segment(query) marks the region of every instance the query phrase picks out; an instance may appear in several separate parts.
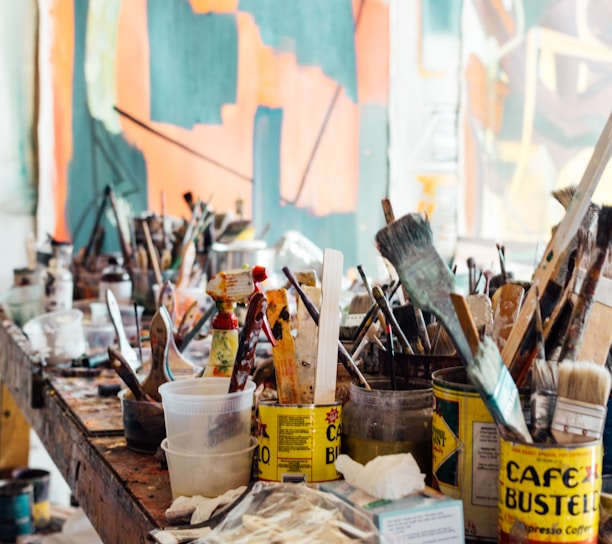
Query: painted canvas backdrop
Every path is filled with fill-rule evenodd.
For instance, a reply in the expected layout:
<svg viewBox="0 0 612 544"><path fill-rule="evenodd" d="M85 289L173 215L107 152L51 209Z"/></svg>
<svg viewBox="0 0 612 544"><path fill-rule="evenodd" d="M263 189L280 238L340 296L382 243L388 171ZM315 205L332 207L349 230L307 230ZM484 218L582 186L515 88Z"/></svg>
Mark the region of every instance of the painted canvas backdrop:
<svg viewBox="0 0 612 544"><path fill-rule="evenodd" d="M243 199L246 216L252 218L257 231L270 224L266 239L272 244L290 229L298 230L322 248L331 246L344 252L346 266L375 267L374 233L383 223L380 201L387 193L388 6L384 0L85 0L41 0L41 17L47 36L48 83L52 96L46 139L53 151L48 171L41 177L41 184L52 187L47 200L55 237L72 240L77 249L86 243L92 228L95 209L108 182L138 213L146 209L160 212L160 191L165 190L169 214L187 216L188 210L182 196L187 190L207 201L219 213L234 211L236 199ZM117 249L117 240L108 234L106 249Z"/></svg>
<svg viewBox="0 0 612 544"><path fill-rule="evenodd" d="M612 3L583 0L514 0L509 2L482 0L464 0L462 74L463 98L461 124L464 194L465 198L465 232L478 238L527 242L548 241L551 227L562 218L563 208L550 196L553 190L579 183L594 146L612 109ZM612 202L612 168L608 166L593 199L600 202Z"/></svg>

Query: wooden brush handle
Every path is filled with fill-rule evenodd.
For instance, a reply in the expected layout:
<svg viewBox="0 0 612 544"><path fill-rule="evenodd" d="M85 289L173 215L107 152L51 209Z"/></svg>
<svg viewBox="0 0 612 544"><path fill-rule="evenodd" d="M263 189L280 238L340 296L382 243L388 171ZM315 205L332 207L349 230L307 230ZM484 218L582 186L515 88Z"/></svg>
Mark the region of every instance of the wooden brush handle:
<svg viewBox="0 0 612 544"><path fill-rule="evenodd" d="M450 297L452 302L460 324L469 346L472 356L477 354L479 343L479 335L468 306L467 300L460 294L451 292Z"/></svg>
<svg viewBox="0 0 612 544"><path fill-rule="evenodd" d="M575 235L591 202L591 198L597 186L612 153L612 115L611 113L599 138L589 162L574 196L569 204L565 214L555 231L532 278L532 285L540 287L540 293L545 293L549 282L555 278L563 262L563 258L569 247L571 241ZM515 358L520 349L524 337L532 321L536 303L535 289L529 289L519 315L505 344L502 353L502 359L509 368L513 378L517 384L521 385L528 371L528 365L513 365Z"/></svg>
<svg viewBox="0 0 612 544"><path fill-rule="evenodd" d="M302 288L294 275L289 268L285 266L281 269L291 284L296 290L308 312L317 326L319 322L319 311L306 294ZM372 389L359 370L357 366L346 349L340 341L338 341L338 356L341 362L351 377L361 383L367 389Z"/></svg>
<svg viewBox="0 0 612 544"><path fill-rule="evenodd" d="M135 399L139 401L154 401L145 391L142 387L137 377L128 363L122 355L120 351L109 345L108 350L109 359L111 366L128 387L134 396Z"/></svg>
<svg viewBox="0 0 612 544"><path fill-rule="evenodd" d="M389 324L393 329L406 353L413 355L414 351L395 317L387 299L384 294L380 286L375 286L372 291L373 295L384 314Z"/></svg>
<svg viewBox="0 0 612 544"><path fill-rule="evenodd" d="M128 271L131 271L132 265L132 250L130 244L126 238L121 226L118 207L114 192L111 186L108 186L108 196L115 219L117 231L119 239L125 267Z"/></svg>
<svg viewBox="0 0 612 544"><path fill-rule="evenodd" d="M240 335L238 347L230 380L229 393L240 391L244 390L249 376L253 368L255 357L255 352L259 337L262 328L267 306L267 302L262 292L256 292L252 296L249 302L244 324Z"/></svg>
<svg viewBox="0 0 612 544"><path fill-rule="evenodd" d="M154 270L155 280L158 285L162 285L163 282L158 255L151 236L147 221L146 219L142 222L142 226L145 237L146 242L150 261Z"/></svg>

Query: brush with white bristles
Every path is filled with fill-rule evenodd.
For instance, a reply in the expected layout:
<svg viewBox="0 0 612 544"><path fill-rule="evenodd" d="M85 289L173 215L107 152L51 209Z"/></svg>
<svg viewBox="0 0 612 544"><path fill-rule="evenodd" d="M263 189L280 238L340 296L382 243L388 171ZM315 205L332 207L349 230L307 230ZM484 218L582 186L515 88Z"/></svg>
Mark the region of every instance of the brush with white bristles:
<svg viewBox="0 0 612 544"><path fill-rule="evenodd" d="M557 398L551 431L558 443L577 443L601 439L605 422L608 402L612 385L610 371L604 366L592 361L576 360L583 339L597 284L610 246L612 234L612 207L604 205L598 214L595 256L584 280L576 303L572 311L564 345L562 351L562 361L559 366Z"/></svg>

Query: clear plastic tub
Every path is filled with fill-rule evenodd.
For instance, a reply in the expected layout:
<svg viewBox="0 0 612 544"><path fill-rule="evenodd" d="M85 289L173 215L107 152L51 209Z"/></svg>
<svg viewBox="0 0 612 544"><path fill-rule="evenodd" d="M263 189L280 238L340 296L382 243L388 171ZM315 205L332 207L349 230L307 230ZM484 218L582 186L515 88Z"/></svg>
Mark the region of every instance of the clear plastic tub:
<svg viewBox="0 0 612 544"><path fill-rule="evenodd" d="M72 359L77 358L84 354L86 350L86 344L83 326L83 313L77 309L69 309L50 312L31 319L23 327L23 331L28 337L33 348L46 358L47 363L51 365L71 362Z"/></svg>
<svg viewBox="0 0 612 544"><path fill-rule="evenodd" d="M249 381L242 392L228 393L230 378L190 378L164 383L159 388L165 415L167 436L170 448L193 453L221 453L242 449L248 446L251 432L253 397L256 383Z"/></svg>
<svg viewBox="0 0 612 544"><path fill-rule="evenodd" d="M165 453L169 474L171 490L173 499L183 496L188 497L198 495L206 497L217 497L228 491L249 484L253 471L254 451L258 442L256 437L251 437L246 448L235 451L217 454L187 453L173 450L169 448L167 438L162 441L161 446Z"/></svg>

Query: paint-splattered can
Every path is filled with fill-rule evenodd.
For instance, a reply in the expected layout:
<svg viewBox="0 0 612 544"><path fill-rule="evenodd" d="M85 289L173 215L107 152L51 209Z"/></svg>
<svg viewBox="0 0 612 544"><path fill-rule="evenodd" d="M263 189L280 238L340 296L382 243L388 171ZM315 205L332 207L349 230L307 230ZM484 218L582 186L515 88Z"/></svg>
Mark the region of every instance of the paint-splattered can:
<svg viewBox="0 0 612 544"><path fill-rule="evenodd" d="M33 487L30 483L16 480L2 480L0 483L0 542L15 542L18 536L32 534L34 529L32 513L33 497Z"/></svg>
<svg viewBox="0 0 612 544"><path fill-rule="evenodd" d="M500 436L499 507L499 544L533 544L543 542L594 544L598 542L599 506L602 480L601 470L602 462L602 440L581 444L566 445L526 444L510 441Z"/></svg>
<svg viewBox="0 0 612 544"><path fill-rule="evenodd" d="M466 542L497 542L498 525L497 513L499 460L499 447L497 427L475 387L470 384L464 368L459 367L438 370L432 373L434 400L434 409L432 417L432 460L433 486L448 496L462 500L463 504Z"/></svg>
<svg viewBox="0 0 612 544"><path fill-rule="evenodd" d="M342 427L342 406L340 402L323 405L285 405L269 401L261 401L258 407L258 438L259 442L258 475L260 480L279 482L302 482L315 483L336 480L341 477L335 467L335 461L340 452L340 443Z"/></svg>

